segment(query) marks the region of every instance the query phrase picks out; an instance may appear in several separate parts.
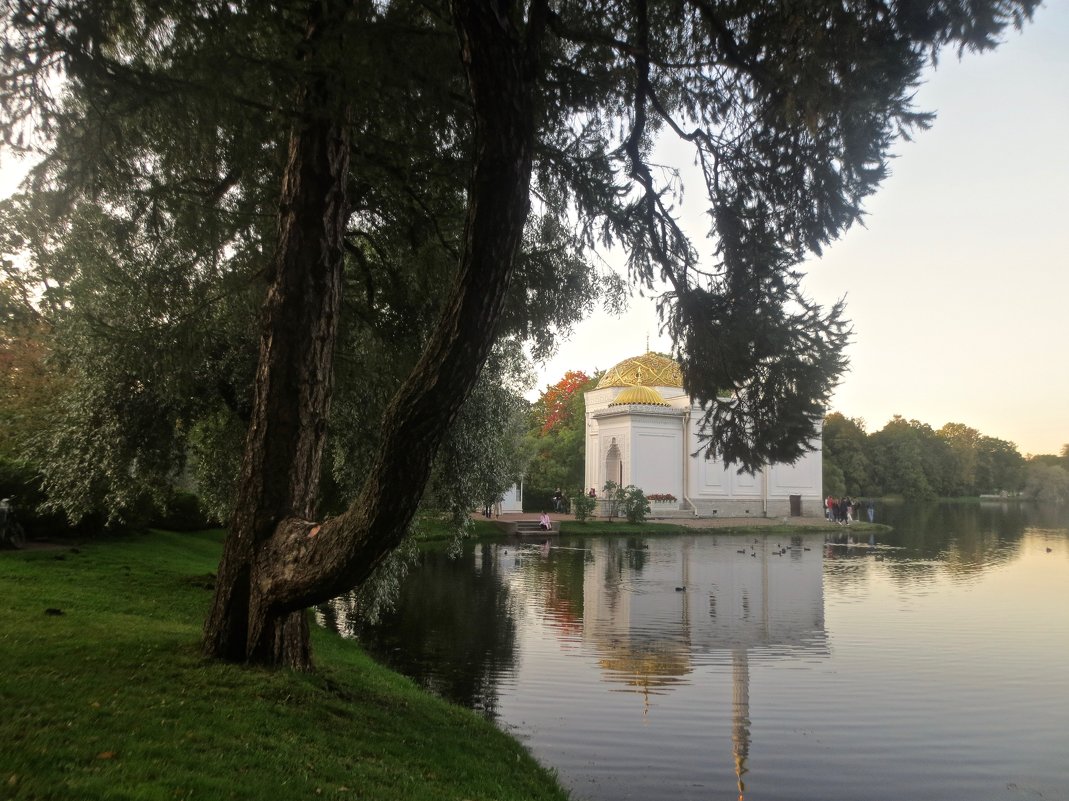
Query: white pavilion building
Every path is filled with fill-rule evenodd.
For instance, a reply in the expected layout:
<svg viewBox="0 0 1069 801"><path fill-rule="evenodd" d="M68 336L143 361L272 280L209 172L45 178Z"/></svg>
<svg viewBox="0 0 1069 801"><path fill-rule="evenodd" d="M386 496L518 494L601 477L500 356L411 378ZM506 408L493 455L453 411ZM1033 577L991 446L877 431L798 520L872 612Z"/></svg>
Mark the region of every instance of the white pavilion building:
<svg viewBox="0 0 1069 801"><path fill-rule="evenodd" d="M681 369L671 357L649 352L623 361L604 374L595 389L585 393L586 437L585 485L601 494L606 481L640 487L646 495L663 494L675 496L675 502L653 504L653 516L747 517L823 516L821 438L810 444L814 447L793 464L772 463L754 474L743 473L699 452L698 427L702 410L684 393Z"/></svg>

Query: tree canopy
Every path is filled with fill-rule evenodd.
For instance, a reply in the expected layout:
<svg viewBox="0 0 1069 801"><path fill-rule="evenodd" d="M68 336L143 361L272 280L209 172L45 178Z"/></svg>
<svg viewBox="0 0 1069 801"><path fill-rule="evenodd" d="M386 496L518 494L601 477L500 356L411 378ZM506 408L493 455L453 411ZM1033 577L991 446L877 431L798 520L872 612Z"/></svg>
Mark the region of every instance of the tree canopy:
<svg viewBox="0 0 1069 801"><path fill-rule="evenodd" d="M2 211L20 232L38 299L54 323L56 362L77 389L58 404L56 429L39 441L51 488L64 505L98 497L120 508L130 493L162 493L182 464L190 432L198 431L207 463L216 444L244 440L206 647L212 656L307 665L303 608L365 580L401 539L460 411L479 383L486 363L528 341L539 352L589 308L600 278L585 258L595 246L620 245L628 252L628 283L647 289L667 283L659 308L691 395L703 405L710 451L747 469L801 455L844 364L839 355L849 333L840 303L825 311L804 297L798 265L856 222L885 174L891 143L931 122L911 101L923 69L944 48L993 48L1003 28L1029 18L1037 0L882 3L532 0L526 3L294 0L268 4L209 0L12 0L4 4L0 58L0 133L9 147L37 149L43 156L24 193ZM708 244L696 243L679 224L680 172L652 157L659 137L677 138L699 166L710 226ZM320 523L320 478L330 457L354 460L343 512ZM326 450L328 429L343 446Z"/></svg>
<svg viewBox="0 0 1069 801"><path fill-rule="evenodd" d="M545 490L560 488L568 495L584 491L586 419L584 393L595 387L599 376L590 377L583 371L570 370L557 382L548 386L531 407L529 416L528 449L531 455L525 470L527 488Z"/></svg>
<svg viewBox="0 0 1069 801"><path fill-rule="evenodd" d="M925 423L896 416L878 431L866 434L864 421L833 413L824 418L824 465L825 491L837 495L899 495L913 499L924 499L1004 493L1015 494L1025 486L1028 465L1013 443L988 436L964 424L948 423L937 430Z"/></svg>

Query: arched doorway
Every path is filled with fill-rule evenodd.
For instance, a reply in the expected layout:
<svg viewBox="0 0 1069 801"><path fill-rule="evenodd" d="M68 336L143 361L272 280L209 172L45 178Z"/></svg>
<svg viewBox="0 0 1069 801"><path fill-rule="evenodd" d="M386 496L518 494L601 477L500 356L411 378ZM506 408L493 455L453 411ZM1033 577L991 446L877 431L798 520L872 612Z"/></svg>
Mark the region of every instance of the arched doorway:
<svg viewBox="0 0 1069 801"><path fill-rule="evenodd" d="M612 481L621 486L623 485L623 467L621 453L614 436L611 441L606 455L605 468L605 482Z"/></svg>

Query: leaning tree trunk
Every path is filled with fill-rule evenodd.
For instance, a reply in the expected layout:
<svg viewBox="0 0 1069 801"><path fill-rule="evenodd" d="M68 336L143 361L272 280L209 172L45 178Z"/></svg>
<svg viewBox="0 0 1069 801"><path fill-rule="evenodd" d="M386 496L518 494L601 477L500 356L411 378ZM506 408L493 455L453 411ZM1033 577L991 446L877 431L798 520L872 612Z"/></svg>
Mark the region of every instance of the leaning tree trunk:
<svg viewBox="0 0 1069 801"><path fill-rule="evenodd" d="M337 77L321 67L312 69L298 101L299 120L291 133L281 193L272 280L262 313L262 327L252 417L246 439L235 505L217 577L215 599L205 629L205 652L234 662L247 660L303 668L310 667L307 618L299 610L275 613L255 608L257 576L253 568L255 555L283 520L295 516L311 520L315 515L327 417L333 381L333 357L341 295L344 233L349 211L346 194L350 153L350 133L344 108L339 106ZM348 2L312 3L304 45L305 63L313 61L318 50L337 45Z"/></svg>
<svg viewBox="0 0 1069 801"><path fill-rule="evenodd" d="M337 310L346 164L339 149L348 134L344 125L312 122L293 138L282 211L275 281L268 303L260 358L254 419L247 441L238 504L220 568L213 609L206 625L205 652L231 660L306 667L310 665L304 609L357 586L403 538L426 484L432 462L448 428L473 387L492 345L528 214L534 123L532 96L546 12L544 0L534 1L523 37L491 2L454 0L454 14L475 115L473 163L463 247L458 270L440 321L421 359L384 414L381 444L359 496L344 514L321 524L315 523L314 500L330 386L330 368Z"/></svg>

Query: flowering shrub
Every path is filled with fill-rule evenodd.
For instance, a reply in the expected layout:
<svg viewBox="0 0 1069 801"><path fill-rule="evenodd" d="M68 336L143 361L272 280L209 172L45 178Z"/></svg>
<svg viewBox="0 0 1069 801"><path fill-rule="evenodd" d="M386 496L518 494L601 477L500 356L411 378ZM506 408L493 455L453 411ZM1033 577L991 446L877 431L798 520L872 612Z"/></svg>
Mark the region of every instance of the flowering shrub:
<svg viewBox="0 0 1069 801"><path fill-rule="evenodd" d="M676 502L677 498L673 495L669 493L655 493L646 496L646 499L651 502Z"/></svg>

